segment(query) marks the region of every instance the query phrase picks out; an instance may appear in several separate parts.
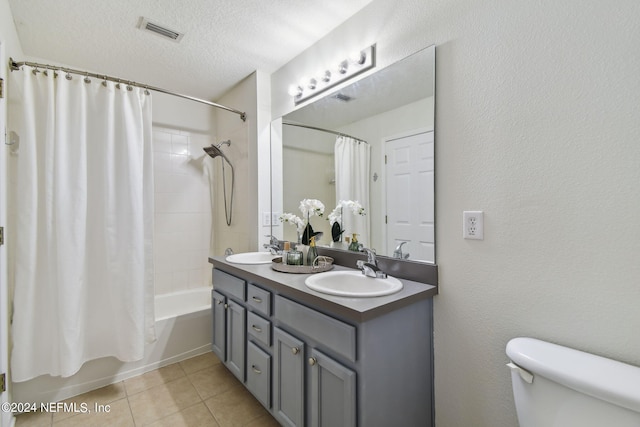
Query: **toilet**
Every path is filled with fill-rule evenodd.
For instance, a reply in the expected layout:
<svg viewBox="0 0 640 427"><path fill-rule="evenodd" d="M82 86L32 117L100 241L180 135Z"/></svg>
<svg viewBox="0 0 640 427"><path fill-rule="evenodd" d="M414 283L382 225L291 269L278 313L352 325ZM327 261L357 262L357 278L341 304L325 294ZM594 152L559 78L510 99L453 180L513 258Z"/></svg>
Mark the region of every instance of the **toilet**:
<svg viewBox="0 0 640 427"><path fill-rule="evenodd" d="M640 367L635 366L532 338L519 337L508 341L506 352L511 361L507 365L511 370L512 385L517 414L520 427L600 427L604 426L627 427L640 427Z"/></svg>

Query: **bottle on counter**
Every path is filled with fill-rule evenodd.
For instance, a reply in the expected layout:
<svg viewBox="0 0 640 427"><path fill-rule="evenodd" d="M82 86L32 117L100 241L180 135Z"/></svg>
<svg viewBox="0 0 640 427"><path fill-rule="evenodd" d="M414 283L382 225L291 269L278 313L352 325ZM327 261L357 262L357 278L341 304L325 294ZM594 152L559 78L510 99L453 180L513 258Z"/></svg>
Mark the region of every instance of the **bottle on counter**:
<svg viewBox="0 0 640 427"><path fill-rule="evenodd" d="M358 252L360 249L359 244L357 238L357 234L353 232L351 242L348 248L350 251L354 251Z"/></svg>
<svg viewBox="0 0 640 427"><path fill-rule="evenodd" d="M288 252L287 257L287 264L290 265L303 265L303 253L296 248L296 249L292 249Z"/></svg>
<svg viewBox="0 0 640 427"><path fill-rule="evenodd" d="M310 238L309 250L308 248L307 259L307 265L312 266L315 260L318 256L318 254L316 245L315 240L315 235Z"/></svg>
<svg viewBox="0 0 640 427"><path fill-rule="evenodd" d="M282 264L287 264L287 257L290 250L290 243L289 241L285 241L283 245L282 260Z"/></svg>

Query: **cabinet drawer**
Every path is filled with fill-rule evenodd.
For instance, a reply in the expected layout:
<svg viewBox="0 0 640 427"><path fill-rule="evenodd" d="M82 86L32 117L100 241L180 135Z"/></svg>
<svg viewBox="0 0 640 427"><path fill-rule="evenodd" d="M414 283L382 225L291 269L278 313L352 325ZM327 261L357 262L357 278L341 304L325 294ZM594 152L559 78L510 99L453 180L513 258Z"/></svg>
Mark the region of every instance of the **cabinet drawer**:
<svg viewBox="0 0 640 427"><path fill-rule="evenodd" d="M259 348L253 343L249 341L247 349L247 388L268 410L271 406L271 356Z"/></svg>
<svg viewBox="0 0 640 427"><path fill-rule="evenodd" d="M356 328L350 325L314 310L280 296L275 296L275 317L284 323L289 327L303 334L352 361L356 361Z"/></svg>
<svg viewBox="0 0 640 427"><path fill-rule="evenodd" d="M262 318L256 314L248 311L247 318L247 330L248 334L254 337L268 347L272 346L271 345L271 322L267 320Z"/></svg>
<svg viewBox="0 0 640 427"><path fill-rule="evenodd" d="M246 282L243 280L215 268L213 270L213 286L215 290L221 291L242 301L246 301Z"/></svg>
<svg viewBox="0 0 640 427"><path fill-rule="evenodd" d="M255 309L266 316L271 316L271 293L252 284L249 284L247 291L247 301L249 305Z"/></svg>

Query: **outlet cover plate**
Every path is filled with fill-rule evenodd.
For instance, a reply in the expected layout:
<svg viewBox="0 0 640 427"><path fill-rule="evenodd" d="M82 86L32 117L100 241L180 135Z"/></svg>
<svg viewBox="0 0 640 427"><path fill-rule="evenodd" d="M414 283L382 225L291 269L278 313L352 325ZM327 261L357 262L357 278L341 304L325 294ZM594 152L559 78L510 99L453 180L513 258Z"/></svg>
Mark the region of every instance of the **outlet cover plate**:
<svg viewBox="0 0 640 427"><path fill-rule="evenodd" d="M484 236L484 230L483 211L463 211L463 238L468 239L483 240Z"/></svg>

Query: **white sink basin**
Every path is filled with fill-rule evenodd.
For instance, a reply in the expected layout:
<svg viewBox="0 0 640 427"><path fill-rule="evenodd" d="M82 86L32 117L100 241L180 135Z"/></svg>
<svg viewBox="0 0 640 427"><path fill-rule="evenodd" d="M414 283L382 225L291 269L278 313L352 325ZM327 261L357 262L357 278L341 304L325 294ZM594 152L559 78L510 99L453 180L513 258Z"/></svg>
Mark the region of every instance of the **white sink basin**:
<svg viewBox="0 0 640 427"><path fill-rule="evenodd" d="M350 297L375 297L393 294L399 291L403 288L403 283L396 278L390 276L384 279L367 277L359 271L332 271L315 274L306 278L305 283L310 289L323 293L339 296Z"/></svg>
<svg viewBox="0 0 640 427"><path fill-rule="evenodd" d="M271 263L273 259L277 257L277 255L274 255L269 252L249 252L245 253L241 253L230 255L225 260L231 263L242 264L267 264Z"/></svg>

